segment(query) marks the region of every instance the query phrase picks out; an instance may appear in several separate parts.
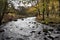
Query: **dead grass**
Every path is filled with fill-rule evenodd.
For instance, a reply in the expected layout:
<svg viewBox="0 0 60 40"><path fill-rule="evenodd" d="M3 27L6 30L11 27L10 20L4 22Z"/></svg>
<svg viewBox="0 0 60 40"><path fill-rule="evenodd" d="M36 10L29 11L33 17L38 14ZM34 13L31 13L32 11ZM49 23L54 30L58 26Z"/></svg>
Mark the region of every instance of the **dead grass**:
<svg viewBox="0 0 60 40"><path fill-rule="evenodd" d="M55 23L56 24L60 23L60 17L57 15L49 15L49 17L48 17L45 15L44 14L45 18L44 19L46 20L42 20L43 18L41 14L41 16L37 16L36 20L39 22L47 24L51 23Z"/></svg>

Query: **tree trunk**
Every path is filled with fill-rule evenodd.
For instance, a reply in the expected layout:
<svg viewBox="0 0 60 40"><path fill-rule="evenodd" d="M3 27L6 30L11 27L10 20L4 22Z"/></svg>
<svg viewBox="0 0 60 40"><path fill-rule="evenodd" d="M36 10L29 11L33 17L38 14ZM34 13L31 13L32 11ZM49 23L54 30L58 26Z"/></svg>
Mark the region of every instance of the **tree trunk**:
<svg viewBox="0 0 60 40"><path fill-rule="evenodd" d="M42 20L44 20L44 14L45 10L44 5L44 0L42 0L43 4L43 16L42 14L43 18Z"/></svg>
<svg viewBox="0 0 60 40"><path fill-rule="evenodd" d="M40 10L38 8L38 14L40 17Z"/></svg>
<svg viewBox="0 0 60 40"><path fill-rule="evenodd" d="M37 7L38 15L39 17L40 15L40 11L39 7ZM37 0L37 4L39 5L39 0Z"/></svg>
<svg viewBox="0 0 60 40"><path fill-rule="evenodd" d="M45 9L43 9L43 21L45 19L44 16Z"/></svg>
<svg viewBox="0 0 60 40"><path fill-rule="evenodd" d="M59 2L59 17L60 15L60 0L58 0Z"/></svg>
<svg viewBox="0 0 60 40"><path fill-rule="evenodd" d="M52 3L52 14L54 15L55 14L55 10L54 3Z"/></svg>
<svg viewBox="0 0 60 40"><path fill-rule="evenodd" d="M49 5L49 0L46 0L46 9L47 17L49 17L49 6L48 3Z"/></svg>
<svg viewBox="0 0 60 40"><path fill-rule="evenodd" d="M4 1L3 6L2 4L3 8L2 6L3 9L1 13L0 14L1 15L0 18L0 26L2 24L2 20L5 13L7 4L7 0L3 0L1 1L3 2Z"/></svg>

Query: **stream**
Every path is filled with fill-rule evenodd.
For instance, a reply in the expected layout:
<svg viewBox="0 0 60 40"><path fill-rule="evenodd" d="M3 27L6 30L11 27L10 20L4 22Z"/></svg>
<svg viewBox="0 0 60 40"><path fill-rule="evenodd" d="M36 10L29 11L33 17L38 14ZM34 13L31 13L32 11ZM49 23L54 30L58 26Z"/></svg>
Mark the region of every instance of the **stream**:
<svg viewBox="0 0 60 40"><path fill-rule="evenodd" d="M44 35L43 28L47 28L45 27L50 28L52 28L47 26L48 25L44 25L40 23L39 23L34 19L37 17L30 17L26 18L18 19L17 20L6 23L7 24L3 26L3 28L2 26L1 24L0 28L1 26L2 28L0 29L3 29L5 31L1 33L0 34L0 40L44 40Z"/></svg>

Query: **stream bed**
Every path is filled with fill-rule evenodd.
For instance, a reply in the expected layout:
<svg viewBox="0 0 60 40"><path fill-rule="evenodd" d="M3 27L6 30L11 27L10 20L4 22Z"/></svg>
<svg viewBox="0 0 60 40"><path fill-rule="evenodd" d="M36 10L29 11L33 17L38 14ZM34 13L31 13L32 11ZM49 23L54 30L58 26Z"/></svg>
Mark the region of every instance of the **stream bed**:
<svg viewBox="0 0 60 40"><path fill-rule="evenodd" d="M44 40L44 36L43 27L46 28L47 27L48 28L52 28L50 27L49 27L40 23L39 23L34 19L37 17L30 17L26 18L18 19L17 20L6 23L6 25L5 25L2 27L2 26L1 24L0 28L1 26L2 28L0 29L3 29L5 31L1 33L0 34L0 40Z"/></svg>

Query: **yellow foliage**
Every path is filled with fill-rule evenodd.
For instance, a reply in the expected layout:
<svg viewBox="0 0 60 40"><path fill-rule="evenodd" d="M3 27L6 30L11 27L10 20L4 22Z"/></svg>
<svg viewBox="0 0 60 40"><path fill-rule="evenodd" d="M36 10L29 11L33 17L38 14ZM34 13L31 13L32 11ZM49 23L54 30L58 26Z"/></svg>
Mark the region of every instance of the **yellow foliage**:
<svg viewBox="0 0 60 40"><path fill-rule="evenodd" d="M36 10L36 8L32 7L28 9L27 12L32 12Z"/></svg>
<svg viewBox="0 0 60 40"><path fill-rule="evenodd" d="M13 13L8 13L8 15L15 17L17 15Z"/></svg>

